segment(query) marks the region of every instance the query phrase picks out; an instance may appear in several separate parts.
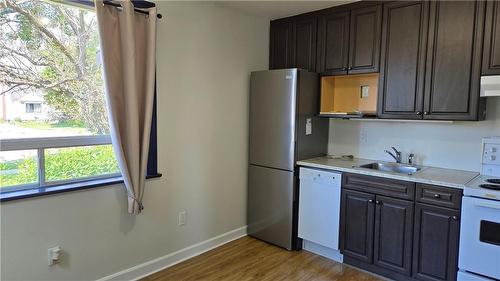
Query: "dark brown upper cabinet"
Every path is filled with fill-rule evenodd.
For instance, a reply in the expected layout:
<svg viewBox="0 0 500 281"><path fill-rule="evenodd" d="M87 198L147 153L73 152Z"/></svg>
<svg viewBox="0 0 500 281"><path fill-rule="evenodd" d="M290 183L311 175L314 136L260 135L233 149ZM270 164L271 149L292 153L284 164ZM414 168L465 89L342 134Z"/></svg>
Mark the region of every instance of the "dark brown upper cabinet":
<svg viewBox="0 0 500 281"><path fill-rule="evenodd" d="M270 46L269 69L275 69L288 68L293 67L292 59L293 57L293 44L292 40L293 34L293 24L289 21L286 20L282 21L275 21L271 22L270 29Z"/></svg>
<svg viewBox="0 0 500 281"><path fill-rule="evenodd" d="M480 98L479 86L481 71L481 53L482 49L485 8L485 1L437 1L430 3L430 15L425 84L424 97L424 119L435 120L474 120L485 119L485 100Z"/></svg>
<svg viewBox="0 0 500 281"><path fill-rule="evenodd" d="M424 85L426 50L428 21L429 17L429 2L408 2L404 1L385 4L383 10L382 36L378 104L378 117L383 118L422 119L424 94Z"/></svg>
<svg viewBox="0 0 500 281"><path fill-rule="evenodd" d="M482 45L484 29L485 1L436 1L434 2L394 2L384 4L381 56L381 71L379 85L378 117L385 118L473 121L485 119L486 100L480 97L479 86L481 71Z"/></svg>
<svg viewBox="0 0 500 281"><path fill-rule="evenodd" d="M270 69L297 67L320 73L325 76L380 72L378 83L377 114L378 118L471 121L485 120L486 115L486 99L480 97L480 76L500 74L500 42L500 10L498 1L432 1L410 2L404 1L382 2L361 1L283 19L271 21L270 56Z"/></svg>
<svg viewBox="0 0 500 281"><path fill-rule="evenodd" d="M333 75L343 75L347 73L349 46L349 11L341 11L339 12L332 12L320 17L320 34L318 40L320 53L318 59L319 71Z"/></svg>
<svg viewBox="0 0 500 281"><path fill-rule="evenodd" d="M317 16L307 14L290 18L272 21L270 28L270 69L295 68L300 68L315 72L316 70L317 32Z"/></svg>
<svg viewBox="0 0 500 281"><path fill-rule="evenodd" d="M380 43L382 12L382 5L373 5L375 6L370 6L351 10L350 23L350 36L348 73L351 74L368 73L379 72Z"/></svg>
<svg viewBox="0 0 500 281"><path fill-rule="evenodd" d="M316 53L317 49L316 45L317 39L317 17L313 16L304 16L296 19L293 24L294 36L293 59L293 63L294 67L305 69L314 72L316 71Z"/></svg>
<svg viewBox="0 0 500 281"><path fill-rule="evenodd" d="M488 1L486 4L486 10L485 29L483 49L482 75L500 75L500 16L499 1Z"/></svg>
<svg viewBox="0 0 500 281"><path fill-rule="evenodd" d="M341 9L330 9L323 11L320 17L318 45L319 43L319 71L324 74L329 75L337 75L367 73L379 72L380 37L382 14L382 6L364 3L359 7L355 7L349 10Z"/></svg>

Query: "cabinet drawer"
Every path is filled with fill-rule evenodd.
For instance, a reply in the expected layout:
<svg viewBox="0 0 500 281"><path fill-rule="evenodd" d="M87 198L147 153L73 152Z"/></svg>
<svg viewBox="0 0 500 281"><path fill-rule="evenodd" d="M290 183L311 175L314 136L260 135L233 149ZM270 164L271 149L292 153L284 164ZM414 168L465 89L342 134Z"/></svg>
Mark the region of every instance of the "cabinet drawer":
<svg viewBox="0 0 500 281"><path fill-rule="evenodd" d="M440 206L456 209L460 209L461 205L462 195L462 190L438 186L423 184L417 184L416 198L418 202L420 202Z"/></svg>
<svg viewBox="0 0 500 281"><path fill-rule="evenodd" d="M409 200L413 200L415 191L415 183L385 178L354 174L344 174L342 184L342 188L350 189L368 192L375 194L404 199Z"/></svg>

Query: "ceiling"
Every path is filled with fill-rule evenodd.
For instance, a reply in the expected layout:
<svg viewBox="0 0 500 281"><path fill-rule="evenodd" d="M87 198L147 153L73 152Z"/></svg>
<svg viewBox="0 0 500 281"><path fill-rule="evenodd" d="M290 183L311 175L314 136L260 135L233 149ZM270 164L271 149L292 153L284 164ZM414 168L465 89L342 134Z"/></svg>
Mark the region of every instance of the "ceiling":
<svg viewBox="0 0 500 281"><path fill-rule="evenodd" d="M342 5L348 3L355 2L355 0L318 1L284 1L286 0L278 1L249 1L241 0L239 1L216 1L216 4L225 7L234 9L252 15L272 20L272 19L276 19L308 12L322 9L334 6Z"/></svg>

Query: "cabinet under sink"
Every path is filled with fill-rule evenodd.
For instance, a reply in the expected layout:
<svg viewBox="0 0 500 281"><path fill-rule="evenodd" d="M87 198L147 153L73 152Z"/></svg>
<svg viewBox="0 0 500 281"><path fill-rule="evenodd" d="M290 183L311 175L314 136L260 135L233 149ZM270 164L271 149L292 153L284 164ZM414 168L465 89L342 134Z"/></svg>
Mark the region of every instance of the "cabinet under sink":
<svg viewBox="0 0 500 281"><path fill-rule="evenodd" d="M392 279L402 281L413 281L418 280L427 281L434 280L451 281L456 280L458 256L458 244L462 190L444 187L356 174L344 173L342 185L340 237L340 247L344 263L349 264Z"/></svg>

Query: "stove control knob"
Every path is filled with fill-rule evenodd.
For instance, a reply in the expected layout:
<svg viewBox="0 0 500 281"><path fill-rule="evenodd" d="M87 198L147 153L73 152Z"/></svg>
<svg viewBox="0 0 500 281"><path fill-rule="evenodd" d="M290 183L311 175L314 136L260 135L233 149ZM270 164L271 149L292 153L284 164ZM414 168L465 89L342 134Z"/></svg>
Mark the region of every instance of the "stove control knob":
<svg viewBox="0 0 500 281"><path fill-rule="evenodd" d="M491 155L490 158L491 161L495 161L496 160L496 156L495 155Z"/></svg>

